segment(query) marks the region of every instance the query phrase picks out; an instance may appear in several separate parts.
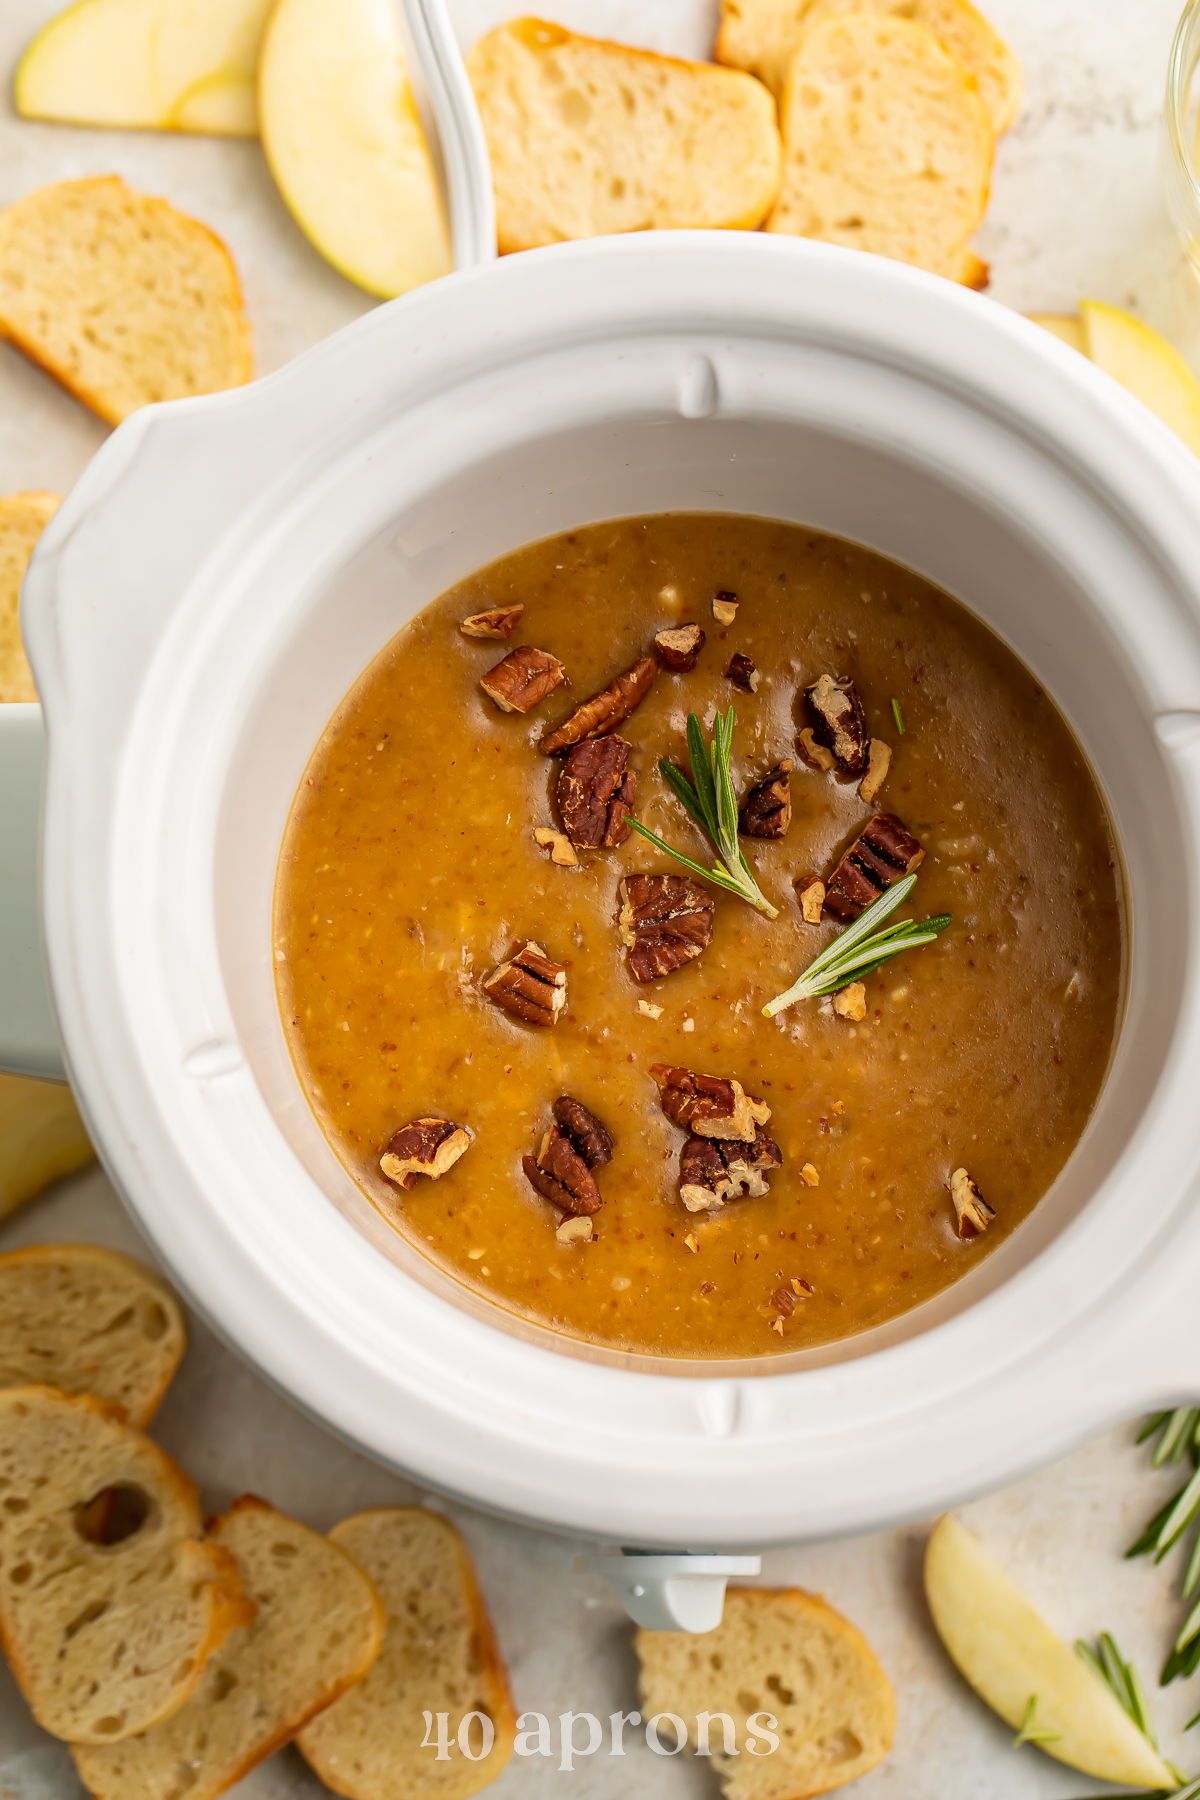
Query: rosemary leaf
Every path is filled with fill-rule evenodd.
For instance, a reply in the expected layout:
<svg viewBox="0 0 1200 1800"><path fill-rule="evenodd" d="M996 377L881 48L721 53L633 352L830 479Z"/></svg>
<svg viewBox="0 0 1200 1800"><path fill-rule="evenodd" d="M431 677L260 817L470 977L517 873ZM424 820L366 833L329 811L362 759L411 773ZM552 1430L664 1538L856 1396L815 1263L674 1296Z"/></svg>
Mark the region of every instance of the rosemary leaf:
<svg viewBox="0 0 1200 1800"><path fill-rule="evenodd" d="M1200 1533L1194 1542L1182 1585L1182 1597L1186 1599L1190 1598L1200 1583Z"/></svg>
<svg viewBox="0 0 1200 1800"><path fill-rule="evenodd" d="M1050 1729L1038 1728L1035 1723L1038 1700L1036 1695L1030 1695L1026 1706L1021 1728L1012 1741L1012 1748L1018 1748L1026 1742L1037 1743L1059 1741L1063 1734Z"/></svg>
<svg viewBox="0 0 1200 1800"><path fill-rule="evenodd" d="M1192 1610L1184 1624L1175 1641L1174 1650L1182 1653L1193 1640L1200 1636L1200 1602Z"/></svg>
<svg viewBox="0 0 1200 1800"><path fill-rule="evenodd" d="M1140 1537L1124 1553L1127 1560L1150 1552L1158 1547L1161 1530L1183 1491L1183 1489L1170 1499L1150 1521Z"/></svg>
<svg viewBox="0 0 1200 1800"><path fill-rule="evenodd" d="M893 697L891 703L893 713L899 734L904 735L905 729L902 717L899 700Z"/></svg>
<svg viewBox="0 0 1200 1800"><path fill-rule="evenodd" d="M716 796L708 750L705 744L700 720L696 714L689 713L686 734L693 781L704 817L705 829L715 838L717 824Z"/></svg>
<svg viewBox="0 0 1200 1800"><path fill-rule="evenodd" d="M1139 1446L1157 1433L1168 1419L1172 1417L1171 1412L1163 1411L1151 1416L1138 1434L1135 1440L1135 1445Z"/></svg>
<svg viewBox="0 0 1200 1800"><path fill-rule="evenodd" d="M1196 1472L1177 1499L1164 1524L1160 1533L1156 1562L1160 1562L1200 1511L1200 1471Z"/></svg>
<svg viewBox="0 0 1200 1800"><path fill-rule="evenodd" d="M711 827L696 789L677 766L664 759L659 762L660 772L689 814L702 829L711 834Z"/></svg>
<svg viewBox="0 0 1200 1800"><path fill-rule="evenodd" d="M942 915L921 921L905 920L876 933L874 929L907 898L918 878L910 874L888 888L864 913L826 947L804 970L793 986L767 1003L761 1010L769 1018L800 1000L814 998L837 991L855 979L874 972L886 962L906 950L930 943L951 921L951 915Z"/></svg>
<svg viewBox="0 0 1200 1800"><path fill-rule="evenodd" d="M659 769L689 815L709 837L724 868L707 869L666 843L662 837L630 817L628 824L696 874L744 900L771 919L778 918L778 910L763 895L739 844L737 801L730 768L731 751L736 715L732 705L725 715L716 713L710 747L705 745L702 726L696 713L688 714L687 741L693 779L691 783L676 765L661 759Z"/></svg>
<svg viewBox="0 0 1200 1800"><path fill-rule="evenodd" d="M1157 1468L1166 1464L1175 1464L1180 1460L1187 1447L1200 1414L1196 1409L1180 1408L1172 1413L1153 1455L1151 1466Z"/></svg>
<svg viewBox="0 0 1200 1800"><path fill-rule="evenodd" d="M744 898L743 889L724 870L706 868L666 843L664 839L641 824L635 818L627 817L627 821L631 827L702 879Z"/></svg>

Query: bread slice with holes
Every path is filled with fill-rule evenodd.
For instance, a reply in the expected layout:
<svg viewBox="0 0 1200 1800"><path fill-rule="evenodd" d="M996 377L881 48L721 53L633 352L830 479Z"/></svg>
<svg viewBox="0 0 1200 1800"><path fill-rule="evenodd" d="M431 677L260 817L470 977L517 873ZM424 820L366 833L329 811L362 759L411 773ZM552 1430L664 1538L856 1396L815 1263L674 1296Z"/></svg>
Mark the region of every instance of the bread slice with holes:
<svg viewBox="0 0 1200 1800"><path fill-rule="evenodd" d="M723 0L716 60L756 74L777 96L782 94L791 60L805 30L824 19L854 13L882 13L921 23L933 32L945 49L959 60L974 79L998 137L1011 126L1018 112L1023 87L1020 61L992 26L967 0Z"/></svg>
<svg viewBox="0 0 1200 1800"><path fill-rule="evenodd" d="M34 546L60 502L57 495L35 491L0 497L0 703L36 702L37 694L32 673L24 650L19 623L19 598L21 586Z"/></svg>
<svg viewBox="0 0 1200 1800"><path fill-rule="evenodd" d="M186 1349L186 1331L180 1305L165 1280L128 1256L93 1244L57 1244L22 1249L0 1256L0 1388L48 1385L70 1394L88 1393L119 1405L128 1423L143 1429L154 1415Z"/></svg>
<svg viewBox="0 0 1200 1800"><path fill-rule="evenodd" d="M503 25L476 44L466 59L492 161L499 247L502 254L564 240L637 230L686 227L757 228L779 190L780 148L772 97L753 76L708 64L687 62L576 34L538 19L524 18Z"/></svg>
<svg viewBox="0 0 1200 1800"><path fill-rule="evenodd" d="M254 1605L242 1592L234 1557L224 1545L204 1538L196 1490L178 1465L151 1441L113 1416L114 1408L92 1396L71 1397L44 1385L0 1391L0 1643L39 1725L60 1738L80 1744L108 1744L147 1729L180 1709L201 1680L206 1662L231 1631L254 1617Z"/></svg>
<svg viewBox="0 0 1200 1800"><path fill-rule="evenodd" d="M779 199L766 225L769 231L820 239L896 259L971 286L984 286L987 270L965 243L982 219L988 196L994 141L989 115L965 70L924 25L874 13L823 20L805 33L791 63L783 99L784 173Z"/></svg>
<svg viewBox="0 0 1200 1800"><path fill-rule="evenodd" d="M353 1516L335 1527L330 1538L370 1575L383 1602L387 1623L381 1652L363 1681L306 1727L296 1739L302 1754L329 1788L353 1800L464 1800L494 1780L509 1759L514 1740L515 1718L506 1675L468 1550L457 1530L441 1516L420 1508L379 1508ZM428 1733L422 1713L448 1713L449 1760L436 1761L434 1748L420 1748ZM483 1750L482 1721L463 1723L471 1713L482 1714L495 1734L490 1750L475 1761L459 1747L460 1727L472 1754Z"/></svg>
<svg viewBox="0 0 1200 1800"><path fill-rule="evenodd" d="M209 1525L210 1538L235 1556L243 1588L259 1608L254 1621L233 1631L207 1663L202 1680L186 1704L168 1720L145 1733L105 1747L74 1749L79 1774L95 1800L215 1800L366 1674L383 1642L384 1611L371 1581L340 1547L253 1496L245 1496Z"/></svg>
<svg viewBox="0 0 1200 1800"><path fill-rule="evenodd" d="M250 332L236 269L222 241L204 225L157 198L132 189L116 176L63 182L37 190L0 212L0 331L104 419L115 425L143 404L224 390L251 380Z"/></svg>
<svg viewBox="0 0 1200 1800"><path fill-rule="evenodd" d="M737 1755L726 1754L723 1722L715 1718L710 1725L711 1760L721 1779L725 1800L806 1800L857 1779L887 1755L895 1730L895 1703L891 1687L872 1650L858 1630L821 1599L800 1589L730 1588L721 1625L705 1634L638 1631L635 1642L640 1665L640 1698L644 1717L672 1711L687 1723L690 1747L697 1748L697 1715L725 1713L732 1722ZM760 1714L772 1715L779 1746L767 1754ZM748 1734L757 1734L757 1754L746 1752Z"/></svg>

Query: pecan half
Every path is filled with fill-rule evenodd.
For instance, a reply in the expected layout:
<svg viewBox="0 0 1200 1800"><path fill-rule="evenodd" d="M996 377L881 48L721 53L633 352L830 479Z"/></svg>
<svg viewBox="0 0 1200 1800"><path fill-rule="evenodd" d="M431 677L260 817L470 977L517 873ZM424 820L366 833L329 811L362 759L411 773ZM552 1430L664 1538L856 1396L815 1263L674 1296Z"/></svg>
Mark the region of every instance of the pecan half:
<svg viewBox="0 0 1200 1800"><path fill-rule="evenodd" d="M749 656L739 652L733 655L725 671L726 678L745 692L753 693L757 691L761 674Z"/></svg>
<svg viewBox="0 0 1200 1800"><path fill-rule="evenodd" d="M951 1195L955 1210L959 1239L966 1239L981 1235L995 1216L995 1210L982 1196L976 1184L964 1168L957 1168L951 1175Z"/></svg>
<svg viewBox="0 0 1200 1800"><path fill-rule="evenodd" d="M602 737L616 730L632 713L651 688L657 672L655 658L646 656L641 658L600 693L587 700L559 727L541 738L539 748L546 754L557 754L587 739Z"/></svg>
<svg viewBox="0 0 1200 1800"><path fill-rule="evenodd" d="M870 739L868 768L859 785L858 795L865 803L871 804L886 778L890 767L892 752L890 745L882 740Z"/></svg>
<svg viewBox="0 0 1200 1800"><path fill-rule="evenodd" d="M840 770L846 775L861 776L867 767L869 737L864 710L851 680L823 673L804 690L804 698L812 720L815 739L831 751Z"/></svg>
<svg viewBox="0 0 1200 1800"><path fill-rule="evenodd" d="M611 1162L613 1139L607 1129L582 1103L570 1096L563 1095L553 1103L552 1111L556 1124L590 1169Z"/></svg>
<svg viewBox="0 0 1200 1800"><path fill-rule="evenodd" d="M751 1143L755 1141L758 1127L767 1124L772 1114L766 1103L746 1094L738 1081L694 1072L677 1066L653 1064L648 1071L659 1087L661 1109L670 1121L681 1128L702 1137Z"/></svg>
<svg viewBox="0 0 1200 1800"><path fill-rule="evenodd" d="M695 668L699 654L706 642L706 634L698 624L688 623L681 626L664 630L655 635L654 644L659 659L666 668L675 672L690 672Z"/></svg>
<svg viewBox="0 0 1200 1800"><path fill-rule="evenodd" d="M701 954L712 940L714 904L711 894L690 877L637 874L624 877L619 890L621 905L617 923L621 942L629 948L628 965L636 980L644 983L669 973Z"/></svg>
<svg viewBox="0 0 1200 1800"><path fill-rule="evenodd" d="M681 1151L679 1195L688 1212L718 1210L729 1198L760 1197L768 1192L767 1171L781 1166L782 1158L778 1145L757 1125L753 1142L717 1141L697 1135L689 1136Z"/></svg>
<svg viewBox="0 0 1200 1800"><path fill-rule="evenodd" d="M715 592L712 602L713 617L723 626L728 627L734 623L739 604L737 594L724 590Z"/></svg>
<svg viewBox="0 0 1200 1800"><path fill-rule="evenodd" d="M521 1167L534 1188L551 1203L570 1215L588 1215L597 1211L601 1204L601 1195L587 1164L555 1125L544 1135L537 1157L524 1156Z"/></svg>
<svg viewBox="0 0 1200 1800"><path fill-rule="evenodd" d="M762 839L780 839L787 833L791 820L791 772L794 766L791 759L785 759L773 768L749 789L739 809L738 828L741 834Z"/></svg>
<svg viewBox="0 0 1200 1800"><path fill-rule="evenodd" d="M548 653L531 646L521 646L509 652L495 667L482 677L479 684L487 695L505 712L527 713L566 679L563 664Z"/></svg>
<svg viewBox="0 0 1200 1800"><path fill-rule="evenodd" d="M380 1161L381 1173L405 1190L411 1190L419 1174L438 1180L464 1153L471 1145L471 1136L466 1128L441 1118L420 1118L402 1127L393 1135Z"/></svg>
<svg viewBox="0 0 1200 1800"><path fill-rule="evenodd" d="M856 918L899 878L915 869L924 858L925 851L894 815L880 814L873 818L844 856L826 886L825 911L847 922Z"/></svg>
<svg viewBox="0 0 1200 1800"><path fill-rule="evenodd" d="M459 625L460 632L469 638L506 640L510 638L520 622L524 609L523 603L511 606L494 608L472 615L462 620Z"/></svg>
<svg viewBox="0 0 1200 1800"><path fill-rule="evenodd" d="M624 739L615 735L586 741L571 747L559 777L556 793L558 809L568 835L576 846L592 848L619 846L631 836L627 817L636 797L636 774L625 769L632 746Z"/></svg>
<svg viewBox="0 0 1200 1800"><path fill-rule="evenodd" d="M567 980L565 967L552 962L541 945L528 941L516 956L501 964L482 981L483 991L499 1006L531 1024L552 1026L567 1004Z"/></svg>

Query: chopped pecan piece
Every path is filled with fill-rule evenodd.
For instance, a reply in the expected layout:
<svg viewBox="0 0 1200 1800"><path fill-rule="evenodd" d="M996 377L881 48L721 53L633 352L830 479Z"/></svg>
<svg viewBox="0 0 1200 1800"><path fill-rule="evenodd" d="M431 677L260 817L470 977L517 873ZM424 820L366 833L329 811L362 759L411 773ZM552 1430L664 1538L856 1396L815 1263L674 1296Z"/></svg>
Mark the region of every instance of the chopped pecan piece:
<svg viewBox="0 0 1200 1800"><path fill-rule="evenodd" d="M611 1162L613 1139L607 1129L581 1102L564 1094L553 1103L552 1111L556 1124L590 1169Z"/></svg>
<svg viewBox="0 0 1200 1800"><path fill-rule="evenodd" d="M769 1191L765 1173L783 1164L779 1146L756 1124L753 1142L717 1141L698 1135L690 1135L681 1150L679 1194L688 1212L719 1209L729 1198L760 1197Z"/></svg>
<svg viewBox="0 0 1200 1800"><path fill-rule="evenodd" d="M758 1128L769 1121L772 1111L764 1102L746 1094L738 1081L721 1077L699 1074L677 1066L653 1064L648 1071L659 1087L661 1108L669 1120L681 1128L701 1137L754 1143Z"/></svg>
<svg viewBox="0 0 1200 1800"><path fill-rule="evenodd" d="M870 739L868 767L858 788L859 798L868 804L872 803L887 777L892 756L891 746L882 740Z"/></svg>
<svg viewBox="0 0 1200 1800"><path fill-rule="evenodd" d="M855 919L893 883L916 868L924 858L925 851L894 815L881 814L872 819L844 856L826 886L825 910L838 918L848 921Z"/></svg>
<svg viewBox="0 0 1200 1800"><path fill-rule="evenodd" d="M739 810L738 830L741 834L762 839L780 839L787 833L791 820L791 792L790 777L793 766L792 759L784 759L750 788Z"/></svg>
<svg viewBox="0 0 1200 1800"><path fill-rule="evenodd" d="M562 866L578 866L578 859L568 837L564 834L548 828L534 828L534 837L540 847L550 849L552 863Z"/></svg>
<svg viewBox="0 0 1200 1800"><path fill-rule="evenodd" d="M527 713L566 679L563 664L548 653L530 646L521 646L511 651L479 681L484 691L504 712Z"/></svg>
<svg viewBox="0 0 1200 1800"><path fill-rule="evenodd" d="M799 732L798 744L806 760L811 764L826 773L834 769L836 765L832 752L818 742L811 728L805 728Z"/></svg>
<svg viewBox="0 0 1200 1800"><path fill-rule="evenodd" d="M544 1135L537 1157L525 1156L522 1160L523 1170L533 1187L554 1205L570 1215L587 1215L596 1212L601 1204L601 1195L587 1164L555 1125Z"/></svg>
<svg viewBox="0 0 1200 1800"><path fill-rule="evenodd" d="M636 797L636 774L625 769L632 746L615 734L579 743L570 749L558 780L556 795L559 812L570 839L576 846L592 848L619 846L631 836L627 817Z"/></svg>
<svg viewBox="0 0 1200 1800"><path fill-rule="evenodd" d="M669 973L700 954L712 940L714 903L710 894L694 880L677 875L628 875L620 884L621 909L617 919L621 942L629 948L629 970L639 982L647 982Z"/></svg>
<svg viewBox="0 0 1200 1800"><path fill-rule="evenodd" d="M995 1210L982 1196L976 1184L964 1168L957 1168L951 1175L951 1195L955 1210L959 1238L966 1239L981 1235L995 1216Z"/></svg>
<svg viewBox="0 0 1200 1800"><path fill-rule="evenodd" d="M567 980L565 967L552 962L541 945L528 941L516 956L503 963L483 980L482 987L489 997L504 1009L531 1024L552 1026L567 1003Z"/></svg>
<svg viewBox="0 0 1200 1800"><path fill-rule="evenodd" d="M869 737L864 710L851 680L823 673L803 691L816 740L831 751L840 770L847 775L861 776L867 767Z"/></svg>
<svg viewBox="0 0 1200 1800"><path fill-rule="evenodd" d="M799 898L803 920L807 923L818 925L821 921L826 891L824 882L819 879L810 879L799 892Z"/></svg>
<svg viewBox="0 0 1200 1800"><path fill-rule="evenodd" d="M460 632L467 637L482 639L495 639L506 640L510 638L520 622L524 609L523 603L511 606L494 608L472 615L462 620L459 625Z"/></svg>
<svg viewBox="0 0 1200 1800"><path fill-rule="evenodd" d="M438 1180L470 1147L471 1137L466 1128L441 1118L420 1118L397 1130L380 1160L380 1171L404 1190L411 1190L419 1174Z"/></svg>
<svg viewBox="0 0 1200 1800"><path fill-rule="evenodd" d="M819 1173L811 1162L807 1162L802 1165L801 1176L807 1186L818 1186L820 1181Z"/></svg>
<svg viewBox="0 0 1200 1800"><path fill-rule="evenodd" d="M665 667L674 672L690 672L695 668L699 654L706 642L706 634L698 624L688 623L681 626L664 630L656 634L654 641L656 653Z"/></svg>
<svg viewBox="0 0 1200 1800"><path fill-rule="evenodd" d="M833 996L833 1010L838 1016L855 1022L860 1021L866 1016L866 990L863 982L857 981L849 984Z"/></svg>
<svg viewBox="0 0 1200 1800"><path fill-rule="evenodd" d="M558 1226L555 1233L557 1241L564 1244L590 1241L594 1234L590 1215L568 1215Z"/></svg>
<svg viewBox="0 0 1200 1800"><path fill-rule="evenodd" d="M727 678L734 684L746 692L753 693L757 691L760 679L760 673L750 657L738 652L732 656L725 672Z"/></svg>
<svg viewBox="0 0 1200 1800"><path fill-rule="evenodd" d="M714 617L722 626L728 627L734 623L739 604L737 595L728 591L718 591L713 595L712 606Z"/></svg>
<svg viewBox="0 0 1200 1800"><path fill-rule="evenodd" d="M546 754L558 754L587 739L600 738L616 730L633 712L650 689L657 673L657 665L653 657L642 657L601 692L585 702L559 727L541 738L539 748Z"/></svg>
<svg viewBox="0 0 1200 1800"><path fill-rule="evenodd" d="M780 1287L771 1295L772 1302L778 1313L784 1316L791 1316L794 1311L794 1302L792 1294L788 1289Z"/></svg>

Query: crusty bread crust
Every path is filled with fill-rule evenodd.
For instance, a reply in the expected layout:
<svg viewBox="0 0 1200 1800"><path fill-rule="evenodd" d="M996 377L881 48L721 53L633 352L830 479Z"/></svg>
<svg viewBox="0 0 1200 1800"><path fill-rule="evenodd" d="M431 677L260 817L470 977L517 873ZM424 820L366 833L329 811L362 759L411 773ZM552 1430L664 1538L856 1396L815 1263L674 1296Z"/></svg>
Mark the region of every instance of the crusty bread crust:
<svg viewBox="0 0 1200 1800"><path fill-rule="evenodd" d="M0 1525L0 1643L36 1719L50 1733L75 1743L115 1743L169 1717L183 1705L202 1677L206 1660L231 1631L254 1617L255 1606L241 1591L236 1564L227 1550L202 1538L197 1493L187 1476L162 1449L121 1421L119 1406L88 1395L70 1396L46 1386L0 1390ZM117 1540L89 1536L84 1522L101 1494L132 1489L147 1506L142 1521Z"/></svg>
<svg viewBox="0 0 1200 1800"><path fill-rule="evenodd" d="M347 1800L437 1800L465 1800L495 1779L512 1753L516 1722L507 1675L468 1549L453 1524L423 1508L375 1508L343 1521L330 1534L375 1581L389 1619L380 1656L362 1683L297 1735L298 1748L327 1786ZM491 1753L476 1763L455 1752L448 1763L435 1763L431 1751L418 1749L423 1733L422 1710L457 1712L486 1710L496 1733Z"/></svg>
<svg viewBox="0 0 1200 1800"><path fill-rule="evenodd" d="M21 584L34 546L60 502L59 496L43 492L23 492L0 498L0 703L37 701L37 694L32 672L23 647L19 623L19 596ZM4 1184L0 1176L0 1217L11 1208L5 1204Z"/></svg>
<svg viewBox="0 0 1200 1800"><path fill-rule="evenodd" d="M121 1405L128 1423L142 1430L150 1423L186 1349L186 1329L179 1301L162 1277L133 1258L94 1244L49 1244L30 1247L0 1255L0 1388L37 1384L53 1386L66 1393L89 1393Z"/></svg>
<svg viewBox="0 0 1200 1800"><path fill-rule="evenodd" d="M95 1800L176 1800L180 1766L188 1768L187 1800L214 1800L266 1759L366 1675L382 1643L385 1619L382 1605L367 1575L337 1546L251 1494L234 1501L227 1516L210 1519L207 1529L217 1546L235 1558L243 1587L256 1600L259 1615L245 1630L233 1634L213 1658L195 1695L171 1719L129 1741L100 1748L73 1748L78 1773Z"/></svg>
<svg viewBox="0 0 1200 1800"><path fill-rule="evenodd" d="M690 1748L697 1747L697 1714L726 1712L735 1723L739 1755L725 1755L719 1725L711 1735L712 1765L720 1776L725 1800L808 1800L857 1779L880 1761L891 1746L895 1725L895 1700L889 1683L864 1636L820 1597L798 1588L737 1588L728 1590L722 1625L703 1635L639 1631L634 1640L640 1664L639 1692L644 1716L673 1711L687 1723ZM769 1755L746 1754L747 1718L761 1711L775 1715L779 1746Z"/></svg>
<svg viewBox="0 0 1200 1800"><path fill-rule="evenodd" d="M0 211L0 331L86 405L114 426L143 404L223 390L250 381L253 372L250 333L237 270L224 244L211 229L156 197L140 194L115 176L64 182L38 190Z"/></svg>
<svg viewBox="0 0 1200 1800"><path fill-rule="evenodd" d="M585 237L632 230L695 227L754 229L763 221L779 189L779 141L772 98L755 78L710 64L694 63L576 34L537 18L513 20L479 40L466 59L491 154L500 253Z"/></svg>

